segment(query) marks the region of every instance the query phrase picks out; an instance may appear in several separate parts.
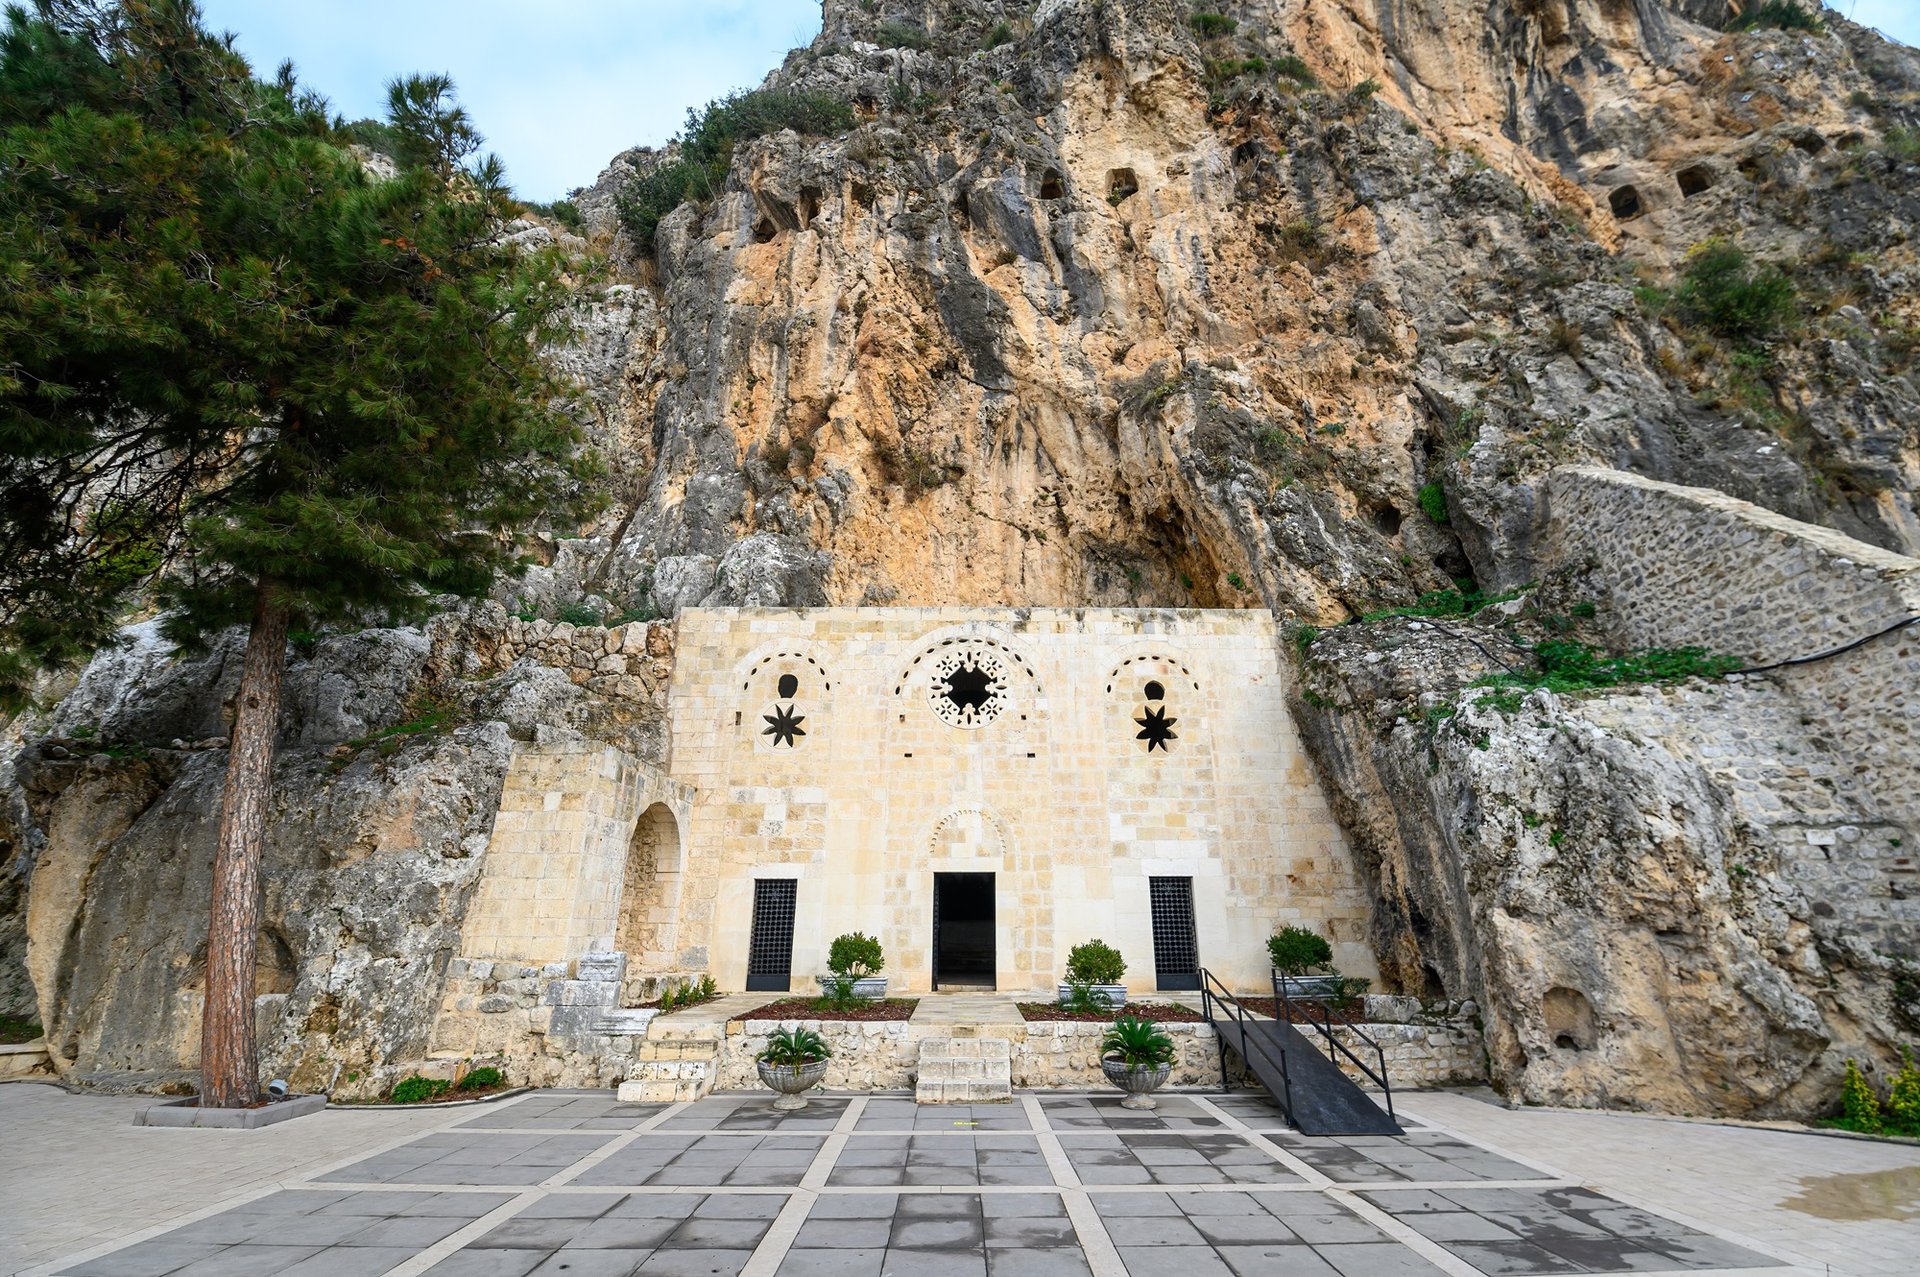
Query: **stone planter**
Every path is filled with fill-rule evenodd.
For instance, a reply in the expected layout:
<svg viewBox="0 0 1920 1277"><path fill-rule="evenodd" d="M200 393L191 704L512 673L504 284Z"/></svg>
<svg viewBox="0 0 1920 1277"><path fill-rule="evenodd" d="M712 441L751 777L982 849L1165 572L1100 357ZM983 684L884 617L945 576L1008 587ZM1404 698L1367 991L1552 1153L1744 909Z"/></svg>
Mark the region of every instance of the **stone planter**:
<svg viewBox="0 0 1920 1277"><path fill-rule="evenodd" d="M868 1000L880 1000L886 997L887 977L881 976L855 978L852 983L852 992L854 996ZM836 982L836 977L829 974L816 977L823 993L830 992Z"/></svg>
<svg viewBox="0 0 1920 1277"><path fill-rule="evenodd" d="M1124 985L1115 984L1109 985L1098 984L1090 986L1095 1000L1102 1003L1110 1010L1116 1010L1128 1002L1128 994ZM1071 994L1071 986L1065 983L1057 985L1058 1003L1063 1006L1067 1005Z"/></svg>
<svg viewBox="0 0 1920 1277"><path fill-rule="evenodd" d="M1101 1063L1103 1072L1108 1080L1127 1094L1121 1107L1137 1110L1153 1110L1158 1106L1151 1094L1166 1082L1171 1072L1171 1063L1155 1066L1130 1066L1117 1058L1103 1057Z"/></svg>
<svg viewBox="0 0 1920 1277"><path fill-rule="evenodd" d="M327 1096L320 1094L310 1094L246 1109L202 1109L195 1098L154 1105L136 1114L134 1124L140 1126L231 1130L254 1130L324 1110L328 1105Z"/></svg>
<svg viewBox="0 0 1920 1277"><path fill-rule="evenodd" d="M775 1065L763 1060L756 1061L759 1077L762 1083L779 1095L772 1105L776 1110L791 1111L804 1108L807 1102L803 1093L820 1082L825 1076L829 1060L819 1059L800 1066Z"/></svg>

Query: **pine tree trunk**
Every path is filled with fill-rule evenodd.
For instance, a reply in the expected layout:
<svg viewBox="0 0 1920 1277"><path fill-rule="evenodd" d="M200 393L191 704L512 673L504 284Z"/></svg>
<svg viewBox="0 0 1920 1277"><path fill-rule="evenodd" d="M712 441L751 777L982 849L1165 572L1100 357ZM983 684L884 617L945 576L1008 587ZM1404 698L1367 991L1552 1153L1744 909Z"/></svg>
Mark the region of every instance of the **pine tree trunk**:
<svg viewBox="0 0 1920 1277"><path fill-rule="evenodd" d="M258 1098L258 1068L254 1010L258 937L261 911L261 859L290 619L286 608L272 599L269 584L260 584L237 695L212 878L201 1051L201 1106L224 1108L248 1106Z"/></svg>

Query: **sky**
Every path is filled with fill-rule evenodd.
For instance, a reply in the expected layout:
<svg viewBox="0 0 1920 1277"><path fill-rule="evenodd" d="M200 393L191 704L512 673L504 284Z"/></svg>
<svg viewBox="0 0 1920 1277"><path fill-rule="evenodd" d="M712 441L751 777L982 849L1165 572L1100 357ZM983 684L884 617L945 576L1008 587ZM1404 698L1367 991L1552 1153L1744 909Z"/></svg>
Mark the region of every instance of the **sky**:
<svg viewBox="0 0 1920 1277"><path fill-rule="evenodd" d="M609 159L629 146L663 143L681 128L687 109L737 88L754 87L793 47L809 43L820 27L819 0L523 0L201 0L210 27L237 32L239 46L264 77L290 56L304 84L325 94L348 118L383 115L385 82L413 72L447 72L521 197L548 202L594 180ZM1911 45L1920 46L1920 0L1837 0L1836 10Z"/></svg>
<svg viewBox="0 0 1920 1277"><path fill-rule="evenodd" d="M328 96L335 111L351 118L384 116L385 84L399 75L444 71L454 78L460 100L504 163L517 194L544 203L592 182L612 156L634 145L663 143L683 126L686 110L735 89L756 87L793 47L809 43L821 27L819 0L519 0L200 0L209 27L236 33L239 47L263 78L291 57L303 84Z"/></svg>

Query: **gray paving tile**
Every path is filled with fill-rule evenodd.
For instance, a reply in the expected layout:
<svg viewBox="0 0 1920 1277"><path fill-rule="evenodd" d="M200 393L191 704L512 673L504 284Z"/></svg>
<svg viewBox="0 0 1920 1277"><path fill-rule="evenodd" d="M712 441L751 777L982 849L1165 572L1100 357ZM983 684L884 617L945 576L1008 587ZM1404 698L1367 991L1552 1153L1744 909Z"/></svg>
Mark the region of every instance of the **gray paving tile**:
<svg viewBox="0 0 1920 1277"><path fill-rule="evenodd" d="M1262 1211L1251 1214L1208 1216L1195 1214L1188 1216L1188 1221L1205 1241L1214 1245L1286 1244L1299 1242L1298 1236L1281 1221L1268 1213Z"/></svg>
<svg viewBox="0 0 1920 1277"><path fill-rule="evenodd" d="M1071 1221L1063 1214L1057 1217L1027 1216L997 1216L984 1219L984 1243L989 1249L1071 1247L1078 1246L1078 1239Z"/></svg>
<svg viewBox="0 0 1920 1277"><path fill-rule="evenodd" d="M626 1196L607 1212L607 1217L681 1219L690 1215L707 1200L704 1195L637 1192Z"/></svg>
<svg viewBox="0 0 1920 1277"><path fill-rule="evenodd" d="M1588 1271L1580 1266L1556 1256L1542 1248L1524 1241L1505 1242L1451 1243L1445 1248L1471 1264L1489 1277L1518 1277L1523 1274L1570 1274Z"/></svg>
<svg viewBox="0 0 1920 1277"><path fill-rule="evenodd" d="M796 1248L837 1250L841 1249L884 1250L891 1234L891 1218L821 1218L810 1216L800 1229L793 1244Z"/></svg>
<svg viewBox="0 0 1920 1277"><path fill-rule="evenodd" d="M1669 1271L1682 1266L1673 1256L1649 1248L1649 1239L1604 1239L1574 1238L1547 1240L1533 1238L1541 1248L1577 1266L1582 1272L1603 1273Z"/></svg>
<svg viewBox="0 0 1920 1277"><path fill-rule="evenodd" d="M1117 1247L1156 1247L1201 1246L1206 1244L1205 1239L1185 1216L1132 1216L1101 1211L1101 1223Z"/></svg>
<svg viewBox="0 0 1920 1277"><path fill-rule="evenodd" d="M1131 1248L1119 1247L1120 1256L1131 1277L1163 1277L1170 1272L1177 1272L1183 1277L1232 1277L1232 1271L1211 1247L1155 1247Z"/></svg>
<svg viewBox="0 0 1920 1277"><path fill-rule="evenodd" d="M1280 1246L1270 1245L1230 1245L1218 1247L1217 1254L1235 1277L1345 1277L1314 1249L1303 1245Z"/></svg>
<svg viewBox="0 0 1920 1277"><path fill-rule="evenodd" d="M1691 1267L1754 1267L1777 1266L1779 1261L1727 1241L1688 1229L1684 1236L1646 1238L1643 1243L1648 1247L1670 1255Z"/></svg>
<svg viewBox="0 0 1920 1277"><path fill-rule="evenodd" d="M61 1270L62 1277L160 1277L189 1263L218 1254L228 1247L218 1243L174 1243L156 1239L131 1246Z"/></svg>
<svg viewBox="0 0 1920 1277"><path fill-rule="evenodd" d="M984 1235L983 1222L977 1218L909 1218L896 1215L889 1240L889 1248L929 1249L946 1250L965 1248L977 1249L982 1246Z"/></svg>
<svg viewBox="0 0 1920 1277"><path fill-rule="evenodd" d="M983 1215L990 1219L997 1217L1066 1217L1066 1210L1063 1200L1055 1193L996 1193L981 1195L980 1202Z"/></svg>
<svg viewBox="0 0 1920 1277"><path fill-rule="evenodd" d="M479 1250L469 1248L461 1250L443 1259L427 1270L426 1277L525 1277L547 1257L540 1251L499 1249Z"/></svg>
<svg viewBox="0 0 1920 1277"><path fill-rule="evenodd" d="M627 1195L616 1193L552 1193L528 1204L517 1213L515 1219L558 1219L589 1220L600 1217L624 1201Z"/></svg>
<svg viewBox="0 0 1920 1277"><path fill-rule="evenodd" d="M1091 1269L1083 1255L1078 1249L1062 1248L1020 1250L990 1249L987 1253L988 1277L1090 1277Z"/></svg>
<svg viewBox="0 0 1920 1277"><path fill-rule="evenodd" d="M987 1264L985 1252L977 1250L950 1251L910 1249L890 1249L886 1255L884 1272L902 1277L987 1277Z"/></svg>
<svg viewBox="0 0 1920 1277"><path fill-rule="evenodd" d="M1319 1213L1306 1213L1287 1216L1285 1221L1288 1227L1309 1244L1333 1243L1370 1242L1382 1240L1384 1236L1371 1224L1345 1211L1324 1211Z"/></svg>
<svg viewBox="0 0 1920 1277"><path fill-rule="evenodd" d="M597 1250L565 1249L551 1254L532 1270L528 1277L628 1277L651 1253L644 1251Z"/></svg>
<svg viewBox="0 0 1920 1277"><path fill-rule="evenodd" d="M1373 1243L1339 1244L1317 1247L1318 1256L1344 1277L1446 1277L1443 1270L1401 1244L1389 1241Z"/></svg>
<svg viewBox="0 0 1920 1277"><path fill-rule="evenodd" d="M1499 1241L1519 1239L1519 1235L1491 1219L1468 1212L1436 1213L1409 1215L1405 1222L1424 1236L1439 1241Z"/></svg>
<svg viewBox="0 0 1920 1277"><path fill-rule="evenodd" d="M544 1218L521 1215L504 1221L470 1243L473 1248L507 1248L552 1251L568 1244L583 1233L592 1221L575 1218Z"/></svg>
<svg viewBox="0 0 1920 1277"><path fill-rule="evenodd" d="M825 1219L892 1219L900 1195L891 1193L873 1194L832 1194L819 1196L809 1210L808 1220Z"/></svg>
<svg viewBox="0 0 1920 1277"><path fill-rule="evenodd" d="M347 1238L343 1244L348 1247L369 1246L403 1246L417 1249L426 1249L472 1222L462 1218L440 1216L398 1217L385 1220Z"/></svg>
<svg viewBox="0 0 1920 1277"><path fill-rule="evenodd" d="M308 1258L283 1269L279 1277L378 1277L419 1252L413 1247L335 1247L318 1251Z"/></svg>
<svg viewBox="0 0 1920 1277"><path fill-rule="evenodd" d="M750 1251L758 1245L769 1229L771 1221L766 1219L708 1218L697 1214L681 1223L669 1238L662 1244L662 1248L689 1249L742 1249Z"/></svg>
<svg viewBox="0 0 1920 1277"><path fill-rule="evenodd" d="M555 1221L569 1226L561 1242L555 1244L577 1249L604 1249L649 1250L660 1247L684 1222L675 1218L622 1217L610 1214L581 1226L575 1221Z"/></svg>
<svg viewBox="0 0 1920 1277"><path fill-rule="evenodd" d="M785 1255L776 1271L777 1277L882 1277L886 1251L880 1248L860 1249L800 1249L796 1247Z"/></svg>
<svg viewBox="0 0 1920 1277"><path fill-rule="evenodd" d="M181 1277L277 1277L289 1267L318 1253L323 1248L307 1246L237 1245L226 1249L215 1255L191 1262L171 1271Z"/></svg>
<svg viewBox="0 0 1920 1277"><path fill-rule="evenodd" d="M751 1250L697 1249L664 1249L656 1251L634 1270L636 1277L736 1277L751 1257Z"/></svg>
<svg viewBox="0 0 1920 1277"><path fill-rule="evenodd" d="M361 1195L345 1191L307 1190L286 1190L269 1194L231 1208L226 1214L259 1214L282 1215L304 1214L330 1207L337 1203Z"/></svg>

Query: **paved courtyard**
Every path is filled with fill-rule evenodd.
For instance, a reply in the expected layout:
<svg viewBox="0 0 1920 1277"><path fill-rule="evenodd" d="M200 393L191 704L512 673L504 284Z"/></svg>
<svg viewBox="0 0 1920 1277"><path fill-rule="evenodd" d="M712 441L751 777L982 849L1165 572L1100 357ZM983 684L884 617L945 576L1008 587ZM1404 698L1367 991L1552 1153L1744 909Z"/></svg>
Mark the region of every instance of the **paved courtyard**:
<svg viewBox="0 0 1920 1277"><path fill-rule="evenodd" d="M360 1148L226 1198L210 1192L208 1209L24 1271L87 1277L237 1274L627 1277L770 1277L815 1274L855 1277L1396 1277L1608 1273L1820 1273L1807 1255L1586 1182L1561 1168L1418 1117L1423 1109L1516 1123L1529 1117L1451 1095L1411 1096L1405 1137L1308 1138L1288 1130L1274 1107L1255 1095L1163 1095L1159 1114L1132 1114L1111 1094L1021 1094L1012 1105L924 1108L901 1096L821 1096L799 1114L774 1113L766 1094L717 1095L688 1105L620 1105L606 1092L538 1092L505 1103L425 1114L326 1114L287 1125L360 1123ZM1576 1115L1636 1126L1648 1154L1685 1131L1794 1140L1810 1153L1865 1149L1869 1166L1888 1147L1601 1115ZM165 1135L191 1159L267 1133L127 1131L124 1136Z"/></svg>

